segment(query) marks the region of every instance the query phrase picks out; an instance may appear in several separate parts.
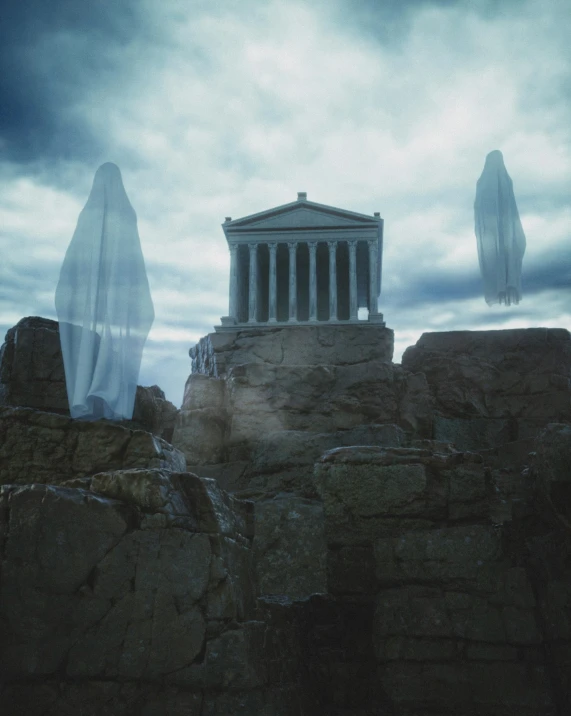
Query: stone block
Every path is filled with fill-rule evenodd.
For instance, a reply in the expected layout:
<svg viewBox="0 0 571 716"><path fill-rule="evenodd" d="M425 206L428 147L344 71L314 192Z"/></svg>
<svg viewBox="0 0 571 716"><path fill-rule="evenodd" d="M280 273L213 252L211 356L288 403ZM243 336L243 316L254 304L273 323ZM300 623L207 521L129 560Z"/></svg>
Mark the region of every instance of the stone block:
<svg viewBox="0 0 571 716"><path fill-rule="evenodd" d="M396 526L403 527L406 520L414 520L417 527L429 527L431 519L445 520L448 514L447 500L449 493L450 474L459 466L472 464L473 456L457 453L435 454L428 450L404 448L352 447L335 449L324 454L315 467L315 480L318 491L323 500L327 539L329 544L343 544L371 542L380 537L392 535Z"/></svg>
<svg viewBox="0 0 571 716"><path fill-rule="evenodd" d="M470 588L488 592L496 592L504 567L502 562L501 541L497 531L485 525L462 525L428 530L419 529L411 530L400 529L394 536L378 539L374 545L377 581L382 585L415 584L423 583L450 589Z"/></svg>
<svg viewBox="0 0 571 716"><path fill-rule="evenodd" d="M225 385L224 381L202 373L192 373L186 381L182 406L182 410L192 410L208 408L213 409L223 409L225 401Z"/></svg>
<svg viewBox="0 0 571 716"><path fill-rule="evenodd" d="M272 328L249 328L210 334L202 339L190 351L193 373L200 373L214 377L224 377L237 365L254 363L289 366L298 365L349 365L379 361L391 361L393 356L394 335L392 330L382 326L361 324L357 325L287 326Z"/></svg>

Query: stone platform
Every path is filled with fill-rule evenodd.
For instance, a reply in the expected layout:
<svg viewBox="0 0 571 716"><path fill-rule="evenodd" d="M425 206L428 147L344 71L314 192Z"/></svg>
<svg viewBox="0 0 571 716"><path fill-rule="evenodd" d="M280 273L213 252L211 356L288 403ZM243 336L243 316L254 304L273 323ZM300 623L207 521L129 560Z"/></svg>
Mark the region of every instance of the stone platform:
<svg viewBox="0 0 571 716"><path fill-rule="evenodd" d="M392 361L394 346L394 331L384 326L363 322L359 324L335 325L297 325L272 328L242 328L231 331L211 333L201 339L189 352L192 362L192 372L215 377L225 377L234 365L260 363L285 366L300 365L332 365L336 366L353 365L375 361Z"/></svg>

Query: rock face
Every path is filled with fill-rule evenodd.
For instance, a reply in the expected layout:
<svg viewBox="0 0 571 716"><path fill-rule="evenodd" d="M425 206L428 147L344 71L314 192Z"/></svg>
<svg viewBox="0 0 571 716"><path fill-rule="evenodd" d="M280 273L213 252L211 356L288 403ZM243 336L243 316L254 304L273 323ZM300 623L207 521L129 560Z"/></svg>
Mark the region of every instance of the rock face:
<svg viewBox="0 0 571 716"><path fill-rule="evenodd" d="M0 349L0 404L29 407L64 414L69 414L63 362L59 338L58 322L38 317L28 317L21 320L7 332L4 343Z"/></svg>
<svg viewBox="0 0 571 716"><path fill-rule="evenodd" d="M203 338L190 351L193 372L214 377L225 377L234 366L246 364L258 364L291 366L306 365L352 365L377 361L393 361L394 334L390 328L364 324L362 325L334 325L286 327L271 329L251 329L213 333Z"/></svg>
<svg viewBox="0 0 571 716"><path fill-rule="evenodd" d="M402 366L407 371L421 371L425 374L434 403L434 439L454 441L462 449L490 448L508 441L534 437L550 420L571 421L571 335L564 329L533 328L501 331L463 331L423 334L416 345L407 349L403 355Z"/></svg>
<svg viewBox="0 0 571 716"><path fill-rule="evenodd" d="M372 707L390 703L396 714L460 713L465 714L564 714L571 704L571 690L568 675L570 636L567 632L567 611L571 605L571 572L563 567L566 558L561 555L558 569L547 578L533 557L534 548L545 559L546 540L554 539L553 523L535 527L541 534L527 541L521 531L526 525L520 518L503 526L490 524L487 478L481 456L468 453L439 453L431 449L344 448L326 453L316 465L315 478L324 503L328 589L350 613L360 604L368 619L377 668L366 687ZM344 698L350 698L352 684L347 680Z"/></svg>
<svg viewBox="0 0 571 716"><path fill-rule="evenodd" d="M56 716L63 713L189 716L366 716L567 716L571 711L571 527L569 382L571 367L568 332L549 329L426 335L404 355L402 367L391 364L392 332L370 326L360 335L306 327L210 335L195 350L196 372L187 381L182 409L176 417L171 444L125 424L75 422L64 416L23 408L0 409L0 650L2 714Z"/></svg>
<svg viewBox="0 0 571 716"><path fill-rule="evenodd" d="M69 408L66 388L64 367L57 321L38 317L25 317L7 332L4 343L0 349L0 406L27 407L69 416ZM146 387L137 386L133 420L122 423L152 433L171 442L177 411L174 405L165 399L164 393L158 386Z"/></svg>
<svg viewBox="0 0 571 716"><path fill-rule="evenodd" d="M33 483L59 484L73 478L81 478L101 471L143 467L166 468L181 472L186 466L184 454L162 439L143 431L128 429L119 424L108 421L83 422L55 414L36 411L29 408L14 408L0 407L0 484L26 484Z"/></svg>
<svg viewBox="0 0 571 716"><path fill-rule="evenodd" d="M239 705L247 703L268 709L273 700L287 702L295 684L279 684L269 668L274 661L273 650L281 646L279 630L257 618L251 552L252 515L248 505L223 494L213 481L166 470L144 469L99 474L85 480L82 488L48 485L3 486L0 498L2 573L0 598L1 668L6 685L2 693L3 713L14 716L19 713L62 713L83 700L92 714L115 713L245 713Z"/></svg>

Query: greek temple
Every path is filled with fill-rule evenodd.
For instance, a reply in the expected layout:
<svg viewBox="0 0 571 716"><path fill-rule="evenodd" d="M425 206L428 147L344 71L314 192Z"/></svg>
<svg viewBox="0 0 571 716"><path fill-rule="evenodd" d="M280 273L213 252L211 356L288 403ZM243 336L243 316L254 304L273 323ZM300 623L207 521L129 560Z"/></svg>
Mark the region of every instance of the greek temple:
<svg viewBox="0 0 571 716"><path fill-rule="evenodd" d="M282 324L297 325L327 323L348 323L360 321L359 308L367 308L369 322L383 323L383 314L378 311L378 297L380 293L383 243L383 221L378 211L371 216L308 201L306 192L299 192L296 201L238 219L227 217L222 226L230 251L229 315L222 318L218 330L234 330L241 325L261 327Z"/></svg>

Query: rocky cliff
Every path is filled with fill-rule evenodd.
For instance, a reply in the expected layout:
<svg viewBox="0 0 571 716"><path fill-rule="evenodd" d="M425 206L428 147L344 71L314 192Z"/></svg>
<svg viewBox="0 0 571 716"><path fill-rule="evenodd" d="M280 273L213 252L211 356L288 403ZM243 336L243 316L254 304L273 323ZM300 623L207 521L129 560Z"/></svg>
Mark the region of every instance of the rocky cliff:
<svg viewBox="0 0 571 716"><path fill-rule="evenodd" d="M402 366L392 364L392 331L378 327L305 327L215 334L202 340L192 353L193 368L170 443L134 424L80 423L48 410L49 395L14 389L14 369L0 368L9 404L0 410L0 653L2 713L114 715L383 716L567 716L571 711L571 344L569 332L555 329L427 334L404 354Z"/></svg>

